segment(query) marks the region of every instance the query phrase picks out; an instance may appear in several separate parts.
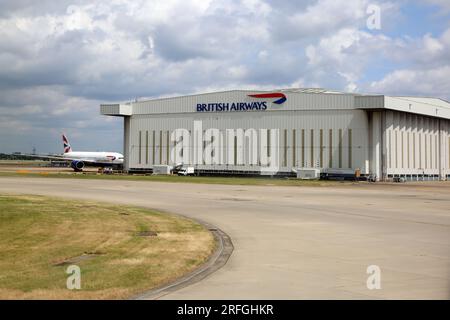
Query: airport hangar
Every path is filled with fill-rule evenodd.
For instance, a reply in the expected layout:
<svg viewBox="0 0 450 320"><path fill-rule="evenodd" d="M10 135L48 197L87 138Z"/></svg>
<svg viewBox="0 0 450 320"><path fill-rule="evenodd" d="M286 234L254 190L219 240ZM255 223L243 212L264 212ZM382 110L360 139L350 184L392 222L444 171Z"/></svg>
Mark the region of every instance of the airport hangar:
<svg viewBox="0 0 450 320"><path fill-rule="evenodd" d="M186 138L172 137L175 130L183 128L191 134L196 129L194 123L200 121L204 140L199 147L194 144L182 145L195 150L189 150L189 160L184 159L183 165L194 166L198 174L235 174L258 175L267 173L260 159L254 160L254 155L244 149L255 146L255 137L250 134L240 138L238 130L236 136L227 136L226 129L266 129L266 136L262 132L256 139L259 157L265 152L269 155L272 149L270 144L276 142L278 146L278 175L293 175L297 168L317 168L324 172L342 173L360 170L361 174L374 177L378 180L400 177L410 180L450 180L450 102L435 98L401 97L347 93L317 89L285 89L272 91L256 91L238 90L111 104L102 104L100 108L103 115L124 117L124 170L131 172L151 172L154 166L162 165L177 166L177 160L171 153L177 143ZM208 136L204 130L217 129L224 138L220 138L223 143L215 151L207 150L223 160L212 163L193 160L199 148L205 151L208 145L212 146L215 138ZM277 131L276 140L271 140L271 131ZM199 138L194 134L188 137L191 142ZM239 148L243 149L243 156L237 156Z"/></svg>

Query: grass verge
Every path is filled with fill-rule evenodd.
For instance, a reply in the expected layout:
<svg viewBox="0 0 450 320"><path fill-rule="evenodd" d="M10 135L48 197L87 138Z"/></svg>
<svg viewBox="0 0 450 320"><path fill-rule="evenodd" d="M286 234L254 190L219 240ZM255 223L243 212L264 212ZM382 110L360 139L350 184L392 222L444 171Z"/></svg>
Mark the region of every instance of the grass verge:
<svg viewBox="0 0 450 320"><path fill-rule="evenodd" d="M10 195L0 195L0 299L121 299L170 282L194 269L206 261L214 249L215 243L212 234L196 222L180 217L140 208L83 201L71 201L38 196ZM66 286L67 276L66 271L68 266L74 264L81 268L81 290L68 290Z"/></svg>

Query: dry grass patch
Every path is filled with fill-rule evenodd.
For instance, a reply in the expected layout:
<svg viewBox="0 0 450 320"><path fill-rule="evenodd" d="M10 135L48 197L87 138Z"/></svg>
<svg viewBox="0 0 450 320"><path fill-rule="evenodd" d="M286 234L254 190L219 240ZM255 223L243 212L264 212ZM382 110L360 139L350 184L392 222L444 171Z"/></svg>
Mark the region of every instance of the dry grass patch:
<svg viewBox="0 0 450 320"><path fill-rule="evenodd" d="M57 199L39 196L0 195L0 299L120 299L168 283L194 269L205 262L214 249L214 240L212 234L202 226L187 219L141 208ZM81 290L71 291L66 288L66 268L72 262L81 268ZM157 236L139 236L146 231L156 232Z"/></svg>

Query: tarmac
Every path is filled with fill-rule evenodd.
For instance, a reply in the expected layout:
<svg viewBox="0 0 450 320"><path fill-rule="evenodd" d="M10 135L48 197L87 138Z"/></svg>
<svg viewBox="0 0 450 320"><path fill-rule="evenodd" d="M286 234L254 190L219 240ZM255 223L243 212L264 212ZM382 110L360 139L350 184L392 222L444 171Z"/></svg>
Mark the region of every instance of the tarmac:
<svg viewBox="0 0 450 320"><path fill-rule="evenodd" d="M200 281L158 297L162 299L450 299L450 182L439 182L395 184L344 184L336 186L314 187L243 186L150 182L140 181L10 177L0 177L0 193L38 194L77 199L86 199L147 207L183 215L204 221L219 228L229 235L234 245L234 250L226 265ZM380 289L369 289L367 285L369 265L379 267Z"/></svg>

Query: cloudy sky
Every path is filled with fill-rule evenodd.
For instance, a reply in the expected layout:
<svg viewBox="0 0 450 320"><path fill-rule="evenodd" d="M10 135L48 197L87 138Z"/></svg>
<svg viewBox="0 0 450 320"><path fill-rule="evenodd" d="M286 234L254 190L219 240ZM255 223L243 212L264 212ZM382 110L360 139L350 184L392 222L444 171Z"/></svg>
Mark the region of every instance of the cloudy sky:
<svg viewBox="0 0 450 320"><path fill-rule="evenodd" d="M122 150L122 119L99 116L99 103L125 101L143 97L157 97L227 89L256 88L268 89L290 87L323 87L337 90L406 95L433 96L450 100L450 0L402 0L398 1L342 0L191 0L132 0L87 1L83 0L0 0L0 152L30 152L34 146L39 153L62 152L59 134L66 131L75 150ZM381 29L368 28L367 21L370 17L366 10L374 4L381 8Z"/></svg>

